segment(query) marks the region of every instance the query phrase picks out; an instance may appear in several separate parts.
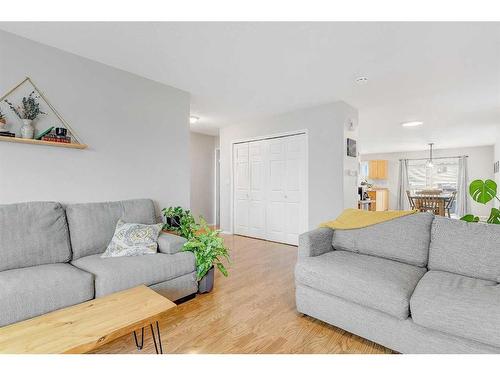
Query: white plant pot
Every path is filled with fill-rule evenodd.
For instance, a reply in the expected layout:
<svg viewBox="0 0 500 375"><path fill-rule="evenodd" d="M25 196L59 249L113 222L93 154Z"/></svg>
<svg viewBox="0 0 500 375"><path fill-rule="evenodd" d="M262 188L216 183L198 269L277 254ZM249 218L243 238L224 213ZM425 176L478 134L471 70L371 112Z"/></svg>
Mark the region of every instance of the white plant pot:
<svg viewBox="0 0 500 375"><path fill-rule="evenodd" d="M33 139L34 137L35 129L32 123L32 120L24 119L23 120L23 125L21 128L21 138L29 139Z"/></svg>

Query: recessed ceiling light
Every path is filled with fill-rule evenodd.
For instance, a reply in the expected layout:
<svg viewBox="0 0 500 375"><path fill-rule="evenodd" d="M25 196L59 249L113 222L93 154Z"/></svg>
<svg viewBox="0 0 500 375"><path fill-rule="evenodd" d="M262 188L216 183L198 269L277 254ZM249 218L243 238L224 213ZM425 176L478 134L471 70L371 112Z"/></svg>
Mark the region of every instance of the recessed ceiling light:
<svg viewBox="0 0 500 375"><path fill-rule="evenodd" d="M189 120L190 124L196 124L194 123L198 122L199 118L200 117L194 116L190 116Z"/></svg>
<svg viewBox="0 0 500 375"><path fill-rule="evenodd" d="M408 121L410 122L405 122L401 124L401 126L406 127L414 127L419 126L423 124L423 122L419 121Z"/></svg>
<svg viewBox="0 0 500 375"><path fill-rule="evenodd" d="M362 77L364 76L356 78L355 82L358 84L363 84L367 83L368 79L367 77Z"/></svg>

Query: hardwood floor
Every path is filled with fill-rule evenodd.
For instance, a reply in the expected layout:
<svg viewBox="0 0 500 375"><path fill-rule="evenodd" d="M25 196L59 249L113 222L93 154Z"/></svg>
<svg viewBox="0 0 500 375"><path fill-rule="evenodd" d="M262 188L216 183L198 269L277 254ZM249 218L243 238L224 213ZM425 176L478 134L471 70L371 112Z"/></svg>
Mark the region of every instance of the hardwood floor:
<svg viewBox="0 0 500 375"><path fill-rule="evenodd" d="M297 247L238 236L224 236L226 243L231 248L232 260L229 277L225 278L217 272L213 292L199 296L178 306L169 317L160 323L163 342L164 353L391 353L391 350L310 317L303 316L296 311L295 306L293 269L296 261ZM137 352L132 335L116 340L100 348L94 353L155 353L152 337L148 328L145 332L144 349Z"/></svg>

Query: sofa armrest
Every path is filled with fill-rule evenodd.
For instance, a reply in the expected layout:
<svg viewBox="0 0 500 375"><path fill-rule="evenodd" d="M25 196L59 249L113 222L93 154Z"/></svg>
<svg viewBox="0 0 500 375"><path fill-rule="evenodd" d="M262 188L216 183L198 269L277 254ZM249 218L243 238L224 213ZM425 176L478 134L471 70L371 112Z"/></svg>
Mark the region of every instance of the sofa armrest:
<svg viewBox="0 0 500 375"><path fill-rule="evenodd" d="M334 230L329 228L319 228L302 234L299 236L298 257L311 257L320 255L333 250L333 244L332 246L333 236Z"/></svg>
<svg viewBox="0 0 500 375"><path fill-rule="evenodd" d="M158 245L158 251L162 253L169 254L174 254L180 252L184 244L187 240L183 237L168 233L161 232L159 236L157 241Z"/></svg>

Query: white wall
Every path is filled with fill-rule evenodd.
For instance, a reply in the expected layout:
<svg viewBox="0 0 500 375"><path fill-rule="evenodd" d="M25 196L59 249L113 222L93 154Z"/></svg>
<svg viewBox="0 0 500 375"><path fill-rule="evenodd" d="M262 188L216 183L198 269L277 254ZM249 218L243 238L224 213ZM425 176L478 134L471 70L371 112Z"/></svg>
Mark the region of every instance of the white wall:
<svg viewBox="0 0 500 375"><path fill-rule="evenodd" d="M354 129L350 129L348 123L344 128L344 151L343 155L344 161L344 174L343 179L344 183L344 208L358 208L358 197L357 190L359 182L359 164L360 162L359 151L356 157L347 156L347 138L357 140L357 149L359 146L359 141L358 120L357 111L351 109L349 117L353 122Z"/></svg>
<svg viewBox="0 0 500 375"><path fill-rule="evenodd" d="M500 125L497 130L497 133L496 142L494 146L494 161L499 161L500 159ZM495 180L499 189L499 193L500 191L500 172L495 174ZM500 208L500 202L497 200L495 200L495 204L497 208ZM500 192L498 195L500 196Z"/></svg>
<svg viewBox="0 0 500 375"><path fill-rule="evenodd" d="M475 147L452 149L435 149L433 153L434 157L468 155L468 171L469 183L476 179L491 179L493 176L493 146L482 146L480 147ZM361 155L361 160L368 160L377 159L388 160L389 176L388 180L381 180L373 181L376 186L385 187L389 188L389 209L397 209L398 170L400 158L426 158L429 154L428 150L422 151L372 154L365 154ZM471 213L481 216L488 216L491 208L490 204L484 205L476 203L470 199L470 209Z"/></svg>
<svg viewBox="0 0 500 375"><path fill-rule="evenodd" d="M228 231L232 230L231 193L231 176L232 142L239 140L307 129L308 133L308 162L309 172L308 191L309 215L308 219L310 228L314 228L322 222L336 217L342 210L344 206L344 185L343 178L344 160L343 156L344 148L344 127L347 122L347 118L352 117L357 121L357 110L342 102L338 102L295 111L228 127L222 128L220 132L221 162L221 229ZM356 189L355 184L352 189L352 195L356 197Z"/></svg>
<svg viewBox="0 0 500 375"><path fill-rule="evenodd" d="M215 150L218 146L218 137L192 132L191 131L190 142L191 164L191 203L190 208L195 217L202 215L209 224L215 224Z"/></svg>
<svg viewBox="0 0 500 375"><path fill-rule="evenodd" d="M190 201L189 142L189 93L46 46L0 31L0 93L5 92L27 76L31 77L89 148L80 150L0 142L0 203L37 200L51 200L65 202L77 202L115 200L145 197L154 199L159 207L174 205L188 206ZM47 117L38 123L38 132L51 125ZM17 127L19 123L12 115L9 122Z"/></svg>

